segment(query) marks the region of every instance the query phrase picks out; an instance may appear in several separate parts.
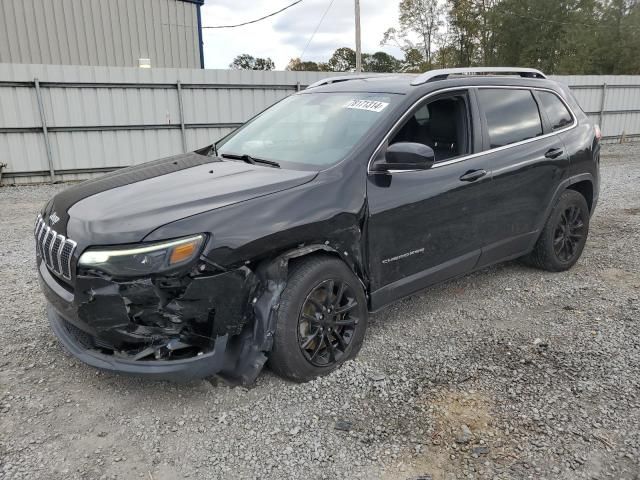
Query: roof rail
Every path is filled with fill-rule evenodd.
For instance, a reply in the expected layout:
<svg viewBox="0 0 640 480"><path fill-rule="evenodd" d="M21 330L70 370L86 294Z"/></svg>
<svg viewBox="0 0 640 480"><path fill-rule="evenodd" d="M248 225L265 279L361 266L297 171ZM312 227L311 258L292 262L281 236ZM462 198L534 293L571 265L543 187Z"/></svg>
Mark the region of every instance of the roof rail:
<svg viewBox="0 0 640 480"><path fill-rule="evenodd" d="M308 89L314 88L325 85L353 80L365 79L374 77L371 75L344 75L340 76L329 77L318 81L306 87Z"/></svg>
<svg viewBox="0 0 640 480"><path fill-rule="evenodd" d="M467 68L456 68L431 70L421 74L412 81L411 85L416 86L433 81L444 80L453 75L472 75L495 74L502 74L519 75L520 77L546 79L546 75L537 69L513 67L469 67Z"/></svg>

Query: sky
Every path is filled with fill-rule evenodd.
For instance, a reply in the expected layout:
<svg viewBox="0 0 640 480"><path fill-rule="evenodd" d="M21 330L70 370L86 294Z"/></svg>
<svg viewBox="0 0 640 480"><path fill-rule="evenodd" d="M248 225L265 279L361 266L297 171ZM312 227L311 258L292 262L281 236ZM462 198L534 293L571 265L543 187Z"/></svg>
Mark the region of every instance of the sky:
<svg viewBox="0 0 640 480"><path fill-rule="evenodd" d="M211 69L219 68L226 69L236 56L245 53L258 57L269 57L275 62L277 70L284 70L291 59L300 56L331 0L304 0L297 5L275 16L252 25L228 29L203 29L205 67ZM327 61L337 48L345 46L355 49L354 0L335 0L303 57L303 61ZM261 17L290 4L294 0L206 0L202 10L202 26L235 24ZM364 52L371 53L381 50L399 57L401 52L397 48L380 46L384 32L397 23L398 0L361 0L362 47Z"/></svg>

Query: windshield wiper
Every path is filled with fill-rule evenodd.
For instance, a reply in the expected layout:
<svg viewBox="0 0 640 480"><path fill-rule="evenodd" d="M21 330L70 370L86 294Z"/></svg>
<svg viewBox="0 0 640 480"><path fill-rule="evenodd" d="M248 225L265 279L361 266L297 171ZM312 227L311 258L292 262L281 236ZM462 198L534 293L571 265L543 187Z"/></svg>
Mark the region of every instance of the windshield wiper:
<svg viewBox="0 0 640 480"><path fill-rule="evenodd" d="M247 154L243 154L241 155L224 153L220 156L224 158L246 161L246 163L253 164L263 164L271 166L275 168L280 168L280 164L277 162L269 160L253 157Z"/></svg>

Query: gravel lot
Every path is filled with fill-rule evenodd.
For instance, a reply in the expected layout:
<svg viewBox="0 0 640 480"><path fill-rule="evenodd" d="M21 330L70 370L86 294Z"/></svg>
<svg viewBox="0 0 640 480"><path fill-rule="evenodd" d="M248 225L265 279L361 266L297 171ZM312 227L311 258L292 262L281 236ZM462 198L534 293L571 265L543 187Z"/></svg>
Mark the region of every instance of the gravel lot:
<svg viewBox="0 0 640 480"><path fill-rule="evenodd" d="M302 385L287 383L266 370L252 388L231 388L214 380L180 385L121 377L97 372L64 354L48 328L36 277L31 229L38 208L62 186L8 187L0 190L0 479L174 479L179 478L368 479L541 478L552 479L605 478L640 479L640 145L606 146L601 199L583 258L570 273L547 274L512 262L431 289L407 299L373 317L361 356L330 376Z"/></svg>

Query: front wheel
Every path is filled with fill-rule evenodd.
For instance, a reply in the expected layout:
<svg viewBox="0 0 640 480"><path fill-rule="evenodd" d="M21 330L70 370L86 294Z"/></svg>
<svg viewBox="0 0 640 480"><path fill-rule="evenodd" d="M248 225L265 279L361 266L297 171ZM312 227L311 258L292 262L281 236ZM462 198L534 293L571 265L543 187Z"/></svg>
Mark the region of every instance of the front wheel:
<svg viewBox="0 0 640 480"><path fill-rule="evenodd" d="M358 279L344 263L337 258L321 257L313 257L297 264L292 268L285 288L282 294L277 316L276 330L273 349L269 358L269 363L272 370L281 376L299 382L303 382L331 372L345 361L356 356L363 342L368 320L368 313L364 291Z"/></svg>
<svg viewBox="0 0 640 480"><path fill-rule="evenodd" d="M526 262L536 267L546 270L556 272L568 270L577 262L581 255L587 239L589 228L590 212L586 201L582 194L573 190L566 190L561 195L552 211L536 244L533 251L525 258Z"/></svg>

